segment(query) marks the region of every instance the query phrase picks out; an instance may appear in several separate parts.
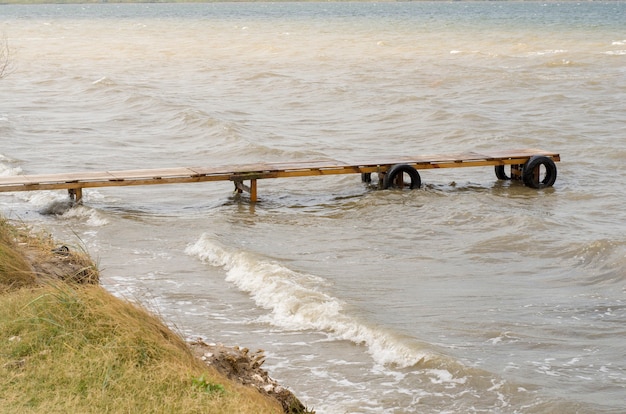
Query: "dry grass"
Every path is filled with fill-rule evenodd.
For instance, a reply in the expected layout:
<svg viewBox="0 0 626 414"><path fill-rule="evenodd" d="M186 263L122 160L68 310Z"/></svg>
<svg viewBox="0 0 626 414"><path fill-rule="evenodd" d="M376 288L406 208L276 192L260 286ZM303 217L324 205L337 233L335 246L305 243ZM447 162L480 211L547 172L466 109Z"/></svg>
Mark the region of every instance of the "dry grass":
<svg viewBox="0 0 626 414"><path fill-rule="evenodd" d="M234 383L193 356L187 344L156 317L135 305L114 297L96 284L69 283L36 275L28 259L14 248L24 241L24 235L5 222L0 222L0 355L0 413L66 413L70 412L91 413L282 413L281 404L262 395L255 389Z"/></svg>
<svg viewBox="0 0 626 414"><path fill-rule="evenodd" d="M133 305L113 297L100 287L90 286L70 288L65 283L34 289L22 289L0 297L0 375L3 379L0 389L0 398L3 402L0 412L95 413L166 413L179 412L242 413L281 412L280 406L262 398L258 391L237 385L220 376L192 356L186 344L168 329L155 317ZM200 387L203 383L214 387Z"/></svg>
<svg viewBox="0 0 626 414"><path fill-rule="evenodd" d="M96 265L81 246L62 247L55 243L51 236L45 233L34 234L24 226L18 228L0 217L0 291L35 283L40 283L52 279L78 283L95 284L99 283L99 273Z"/></svg>
<svg viewBox="0 0 626 414"><path fill-rule="evenodd" d="M18 289L22 287L32 285L35 281L35 277L30 265L22 252L16 249L17 240L19 237L19 233L17 229L9 224L6 220L0 218L0 293L14 289Z"/></svg>

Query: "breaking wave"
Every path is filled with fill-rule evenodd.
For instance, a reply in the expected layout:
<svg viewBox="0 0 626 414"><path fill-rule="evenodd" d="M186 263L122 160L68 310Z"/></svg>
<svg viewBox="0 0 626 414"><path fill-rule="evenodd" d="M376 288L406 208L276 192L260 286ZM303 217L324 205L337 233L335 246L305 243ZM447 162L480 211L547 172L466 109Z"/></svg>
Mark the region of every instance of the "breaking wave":
<svg viewBox="0 0 626 414"><path fill-rule="evenodd" d="M267 322L286 329L297 330L313 330L323 332L335 339L352 341L356 344L366 346L370 355L378 364L395 364L401 367L407 367L429 359L434 355L414 344L408 345L396 334L368 325L348 314L342 301L324 292L320 288L327 284L325 280L319 277L294 271L278 263L259 257L253 253L239 250L232 250L215 241L210 234L203 234L197 242L186 249L187 254L198 257L210 265L223 268L227 273L226 280L233 283L240 289L250 294L257 305L271 311L267 318Z"/></svg>

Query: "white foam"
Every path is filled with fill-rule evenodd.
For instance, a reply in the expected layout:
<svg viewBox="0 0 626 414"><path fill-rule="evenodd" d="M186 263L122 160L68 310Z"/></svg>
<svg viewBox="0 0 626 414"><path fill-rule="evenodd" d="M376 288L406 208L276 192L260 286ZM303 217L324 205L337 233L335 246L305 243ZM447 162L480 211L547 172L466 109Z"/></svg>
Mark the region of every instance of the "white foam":
<svg viewBox="0 0 626 414"><path fill-rule="evenodd" d="M102 77L97 80L92 82L93 85L95 85L107 80L107 78L108 77L104 76Z"/></svg>
<svg viewBox="0 0 626 414"><path fill-rule="evenodd" d="M430 376L430 381L434 384L463 384L467 381L467 377L458 378L454 378L453 374L447 370L441 369L430 369L426 370L426 374Z"/></svg>
<svg viewBox="0 0 626 414"><path fill-rule="evenodd" d="M80 220L84 220L87 225L93 227L101 227L106 225L110 222L106 217L102 216L97 210L80 205L78 205L70 209L62 215L63 217L70 218L75 218Z"/></svg>
<svg viewBox="0 0 626 414"><path fill-rule="evenodd" d="M29 192L19 193L20 197L37 208L43 208L48 205L52 203L67 200L67 193L58 191L35 191L33 192Z"/></svg>
<svg viewBox="0 0 626 414"><path fill-rule="evenodd" d="M21 167L11 167L10 165L13 160L7 157L0 153L0 176L16 176L22 173Z"/></svg>
<svg viewBox="0 0 626 414"><path fill-rule="evenodd" d="M314 330L324 332L336 339L347 340L366 346L370 355L379 364L393 363L403 367L411 366L423 359L428 359L429 355L406 344L392 333L367 325L345 312L345 305L342 301L323 292L320 287L325 285L326 281L316 276L296 272L278 263L268 261L249 252L232 250L222 246L208 234L203 234L197 242L186 249L187 254L196 256L212 265L224 268L227 272L226 280L233 283L241 290L249 293L257 305L271 311L265 321L280 327L295 330Z"/></svg>
<svg viewBox="0 0 626 414"><path fill-rule="evenodd" d="M528 53L529 56L536 56L553 55L566 53L568 52L567 50L559 49L546 49L548 50L543 50L539 51L531 52Z"/></svg>
<svg viewBox="0 0 626 414"><path fill-rule="evenodd" d="M6 177L11 176L15 176L20 175L22 171L20 167L11 167L6 165L0 164L0 176L4 176Z"/></svg>
<svg viewBox="0 0 626 414"><path fill-rule="evenodd" d="M70 208L69 200L66 192L62 191L36 191L32 192L21 192L15 193L15 196L31 205L36 209L42 211L47 210L56 203L60 205L58 215L65 217L63 218L77 219L85 222L88 226L95 227L101 227L108 224L109 220L105 217L97 210L80 205Z"/></svg>

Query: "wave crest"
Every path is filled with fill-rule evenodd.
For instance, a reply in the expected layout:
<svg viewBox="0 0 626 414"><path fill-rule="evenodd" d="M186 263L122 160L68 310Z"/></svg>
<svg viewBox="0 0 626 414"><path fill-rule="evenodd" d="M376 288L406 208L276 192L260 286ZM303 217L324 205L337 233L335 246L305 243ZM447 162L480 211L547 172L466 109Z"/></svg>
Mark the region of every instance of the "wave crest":
<svg viewBox="0 0 626 414"><path fill-rule="evenodd" d="M187 254L198 257L211 265L223 268L227 273L226 280L233 283L240 289L250 294L257 305L270 310L271 314L264 318L267 322L285 329L322 331L335 339L351 341L356 344L366 346L370 355L378 364L395 364L403 368L428 360L433 356L415 344L408 344L398 335L367 324L348 314L342 301L324 292L319 288L329 284L325 279L312 275L296 272L278 263L265 260L250 252L242 251L233 251L219 244L209 234L203 234L197 242L186 249Z"/></svg>

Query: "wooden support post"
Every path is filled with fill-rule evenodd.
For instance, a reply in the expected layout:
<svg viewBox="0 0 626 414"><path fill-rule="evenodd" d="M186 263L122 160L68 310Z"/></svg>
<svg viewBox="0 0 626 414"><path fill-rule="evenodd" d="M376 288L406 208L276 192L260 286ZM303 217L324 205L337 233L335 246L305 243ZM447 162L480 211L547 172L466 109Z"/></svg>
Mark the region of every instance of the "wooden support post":
<svg viewBox="0 0 626 414"><path fill-rule="evenodd" d="M238 193L246 192L250 192L250 188L244 184L242 180L237 179L237 180L234 181L234 184Z"/></svg>
<svg viewBox="0 0 626 414"><path fill-rule="evenodd" d="M401 172L397 175L395 182L396 181L395 183L397 187L403 189L404 187L404 174L405 173Z"/></svg>
<svg viewBox="0 0 626 414"><path fill-rule="evenodd" d="M535 182L540 182L541 180L541 165L539 165L534 169L533 173Z"/></svg>
<svg viewBox="0 0 626 414"><path fill-rule="evenodd" d="M257 201L257 180L255 179L251 179L250 182L250 201L254 203L258 202Z"/></svg>
<svg viewBox="0 0 626 414"><path fill-rule="evenodd" d="M71 200L76 204L82 204L82 188L76 188L74 189L68 189L68 193Z"/></svg>
<svg viewBox="0 0 626 414"><path fill-rule="evenodd" d="M514 164L512 165L511 166L511 179L514 180L522 180L522 171L523 165Z"/></svg>
<svg viewBox="0 0 626 414"><path fill-rule="evenodd" d="M250 202L257 202L257 179L250 179L250 186L245 185L242 180L236 179L234 182L236 189L238 193L246 192L250 194Z"/></svg>
<svg viewBox="0 0 626 414"><path fill-rule="evenodd" d="M384 177L386 173L387 172L380 171L380 169L377 173L378 179L378 187L379 189L383 189L384 184Z"/></svg>

